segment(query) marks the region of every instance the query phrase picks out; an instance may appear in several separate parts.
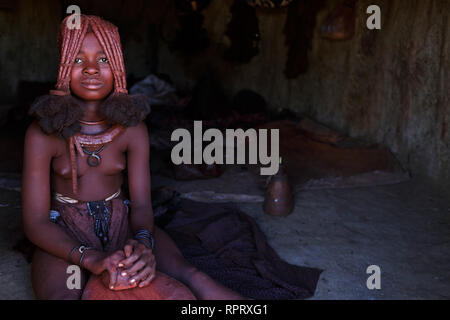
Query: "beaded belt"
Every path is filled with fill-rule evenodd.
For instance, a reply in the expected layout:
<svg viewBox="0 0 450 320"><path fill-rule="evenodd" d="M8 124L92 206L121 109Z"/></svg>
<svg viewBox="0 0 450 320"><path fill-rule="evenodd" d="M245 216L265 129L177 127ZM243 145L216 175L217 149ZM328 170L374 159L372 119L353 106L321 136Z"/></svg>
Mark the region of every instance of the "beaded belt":
<svg viewBox="0 0 450 320"><path fill-rule="evenodd" d="M69 204L75 204L80 202L79 200L73 199L69 197L63 195L59 193L54 193L54 198L58 201L62 203ZM104 201L108 201L112 200L116 198L120 195L121 191L121 189L118 190L118 191L105 199L104 200Z"/></svg>
<svg viewBox="0 0 450 320"><path fill-rule="evenodd" d="M94 231L96 235L100 240L102 244L104 252L107 251L107 248L109 240L108 235L110 227L110 214L108 209L106 205L106 202L116 198L120 195L121 191L120 188L118 191L104 200L96 201L90 201L86 202L87 207L89 211L90 216L94 217ZM63 196L59 193L55 193L54 196L56 200L62 203L69 204L75 204L80 202L78 200ZM59 216L59 212L53 211L54 218L52 219L52 211L50 214L51 220L55 221L59 217L56 217L56 212Z"/></svg>

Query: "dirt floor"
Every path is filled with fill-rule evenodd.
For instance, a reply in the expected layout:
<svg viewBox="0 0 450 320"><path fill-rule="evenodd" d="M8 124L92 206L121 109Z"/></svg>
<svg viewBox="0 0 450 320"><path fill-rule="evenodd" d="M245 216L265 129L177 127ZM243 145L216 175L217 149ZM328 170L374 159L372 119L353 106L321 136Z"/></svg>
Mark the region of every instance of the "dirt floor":
<svg viewBox="0 0 450 320"><path fill-rule="evenodd" d="M295 194L295 209L288 217L274 217L263 213L261 200L264 194L260 179L244 168L236 166L227 170L220 178L182 182L173 180L155 173L152 180L153 187L164 185L175 189L185 197L194 197L199 195L192 192L210 191L209 196L213 201L217 196L228 197L232 194L253 195L244 202L239 202L240 208L255 219L267 237L269 243L283 259L290 263L324 269L313 299L450 299L450 199L436 193L427 185L414 179L403 183L382 186L351 188L308 190L298 190ZM0 299L33 299L29 273L30 267L23 255L11 249L23 235L21 228L20 193L13 190L18 190L18 175L3 176L0 184L8 189L0 188ZM365 270L371 265L378 265L381 269L381 289L369 290L366 286L368 275Z"/></svg>

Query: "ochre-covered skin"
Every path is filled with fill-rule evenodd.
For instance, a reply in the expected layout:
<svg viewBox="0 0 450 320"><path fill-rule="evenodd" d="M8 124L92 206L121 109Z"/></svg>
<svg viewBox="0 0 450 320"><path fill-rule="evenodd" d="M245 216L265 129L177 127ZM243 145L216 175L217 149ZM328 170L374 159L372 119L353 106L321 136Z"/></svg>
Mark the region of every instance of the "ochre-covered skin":
<svg viewBox="0 0 450 320"><path fill-rule="evenodd" d="M105 284L107 285L109 281L109 276L93 276L89 279L82 296L82 300L196 300L196 298L188 288L180 282L162 273L157 271L155 278L150 284L149 286L142 288L128 288L124 290L110 290Z"/></svg>
<svg viewBox="0 0 450 320"><path fill-rule="evenodd" d="M69 97L67 100L54 100L51 109L40 109L35 113L45 115L46 119L38 119L28 128L25 139L25 145L22 190L22 203L24 230L29 240L37 246L32 264L32 284L37 299L80 299L89 276L106 273L109 277L108 286L114 289L118 278L118 271L126 272L134 287L147 287L154 280L156 269L184 283L198 299L239 299L243 297L216 282L187 262L173 242L164 231L154 226L151 202L151 185L149 163L149 140L147 127L142 121L120 129L120 133L109 138L103 134L112 130L113 121L106 115L108 121L102 122L105 116L99 108L114 95L119 96L114 105L118 109L108 113L115 117L114 112L129 114L130 110L117 101L128 101L120 41L116 27L97 17L82 15L80 30L68 30L65 21L61 24L61 60L56 90L50 93L55 97ZM87 250L81 265L83 270L80 290L67 288L67 269L70 264L69 253L82 243L67 232L61 226L50 221L49 217L54 193L84 202L102 200L117 192L122 186L124 169L128 171L130 209L129 220L130 235L143 228L153 233L155 245L153 250L134 240L128 239L125 245L106 252L96 248ZM89 148L100 142L107 143L100 154L102 163L94 168L78 153L73 157L76 148L75 143L68 143L69 137L78 136ZM79 106L74 130L63 132L68 119L73 115L68 107L74 105ZM77 250L73 250L72 260L78 264L82 255ZM57 113L58 104L54 101L67 102L63 113ZM51 121L62 124L60 129L53 127ZM101 121L95 124L78 123L78 120L92 122ZM137 119L142 119L142 113L134 110ZM76 178L73 177L72 167L76 167ZM167 296L177 296L176 291ZM47 125L47 130L43 130L43 125Z"/></svg>

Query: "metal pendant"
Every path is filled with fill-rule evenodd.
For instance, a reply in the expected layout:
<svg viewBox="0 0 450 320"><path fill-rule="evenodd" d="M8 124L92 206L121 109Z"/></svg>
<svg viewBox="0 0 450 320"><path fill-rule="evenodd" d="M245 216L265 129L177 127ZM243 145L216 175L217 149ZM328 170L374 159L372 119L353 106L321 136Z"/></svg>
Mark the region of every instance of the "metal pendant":
<svg viewBox="0 0 450 320"><path fill-rule="evenodd" d="M105 145L104 145L99 148L99 149L95 151L91 151L87 150L83 147L82 148L83 152L88 155L87 161L88 165L92 167L96 167L100 165L101 161L101 157L98 154L104 149Z"/></svg>
<svg viewBox="0 0 450 320"><path fill-rule="evenodd" d="M88 165L92 167L96 167L100 165L101 161L101 157L98 155L94 153L93 153L88 156L87 161Z"/></svg>

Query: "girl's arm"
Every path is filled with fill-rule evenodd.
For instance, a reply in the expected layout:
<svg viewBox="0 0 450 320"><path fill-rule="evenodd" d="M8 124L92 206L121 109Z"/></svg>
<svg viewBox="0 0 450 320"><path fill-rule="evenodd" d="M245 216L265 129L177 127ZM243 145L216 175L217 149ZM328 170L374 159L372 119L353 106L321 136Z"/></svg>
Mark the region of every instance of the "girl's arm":
<svg viewBox="0 0 450 320"><path fill-rule="evenodd" d="M63 259L69 262L69 254L72 249L80 244L69 236L57 225L51 222L49 217L51 193L50 186L50 169L52 157L56 155L55 143L57 138L44 134L35 122L28 129L25 137L24 154L24 162L22 180L22 210L24 230L26 235L30 241L43 250L55 256ZM111 262L112 258L106 259L106 255L102 252L93 250L88 250L82 265L95 274L99 274L107 269L113 269ZM74 263L78 263L81 255L78 250L74 250L72 257ZM119 257L115 257L117 262L123 258L123 254ZM116 279L114 274L111 279Z"/></svg>
<svg viewBox="0 0 450 320"><path fill-rule="evenodd" d="M151 187L149 161L149 148L150 148L148 132L146 125L142 122L138 126L129 128L129 140L127 152L127 160L128 176L129 192L131 203L131 209L130 222L133 233L141 229L145 229L153 233L154 225L153 212L151 202Z"/></svg>
<svg viewBox="0 0 450 320"><path fill-rule="evenodd" d="M151 202L151 189L149 159L149 149L150 147L147 126L142 122L138 126L128 128L128 135L127 161L129 192L131 203L130 224L133 234L142 229L147 230L153 234L154 228L154 220ZM155 275L156 262L151 248L145 245L134 240L130 239L124 247L124 251L126 258L119 263L125 267L124 272L126 276L130 275L130 284L138 285L141 287L148 285L153 279Z"/></svg>
<svg viewBox="0 0 450 320"><path fill-rule="evenodd" d="M26 132L24 150L24 162L22 178L22 210L24 230L26 235L30 241L47 252L62 259L69 260L68 256L72 248L79 244L72 239L58 226L49 220L50 202L51 197L50 184L50 171L51 159L56 154L53 138L44 134L36 123L32 123Z"/></svg>

